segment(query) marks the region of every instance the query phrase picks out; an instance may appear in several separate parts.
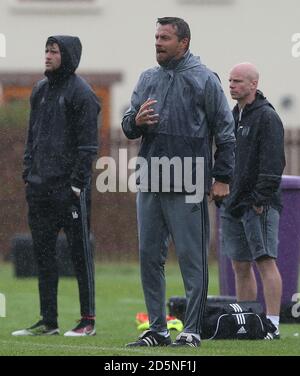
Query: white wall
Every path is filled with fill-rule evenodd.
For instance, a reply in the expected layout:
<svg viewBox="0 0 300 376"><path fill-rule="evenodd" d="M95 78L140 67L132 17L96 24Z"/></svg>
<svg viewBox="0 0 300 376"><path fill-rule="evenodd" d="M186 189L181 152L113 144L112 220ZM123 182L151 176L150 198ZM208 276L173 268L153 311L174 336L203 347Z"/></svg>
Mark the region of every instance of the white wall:
<svg viewBox="0 0 300 376"><path fill-rule="evenodd" d="M296 58L292 57L292 43L291 38L294 33L300 33L299 17L300 13L300 0L273 1L269 0L229 0L230 5L196 5L186 3L205 2L217 2L213 0L97 0L101 7L88 14L75 12L70 14L63 11L40 13L18 11L18 0L0 0L0 33L5 34L7 58L0 58L0 71L43 71L43 62L44 44L47 37L54 34L70 34L79 36L83 44L83 55L80 67L82 71L121 71L124 77L123 82L115 85L113 92L113 100L112 113L114 126L119 126L122 110L128 105L131 93L141 71L155 64L154 39L156 17L175 16L184 18L190 25L192 33L191 51L196 55L200 55L203 62L220 75L228 98L228 71L237 62L250 61L256 64L261 74L260 87L277 109L285 124L291 126L300 126L300 98L299 85L300 57ZM289 110L283 109L280 104L281 98L287 95L294 99L294 106ZM49 3L55 4L56 0Z"/></svg>

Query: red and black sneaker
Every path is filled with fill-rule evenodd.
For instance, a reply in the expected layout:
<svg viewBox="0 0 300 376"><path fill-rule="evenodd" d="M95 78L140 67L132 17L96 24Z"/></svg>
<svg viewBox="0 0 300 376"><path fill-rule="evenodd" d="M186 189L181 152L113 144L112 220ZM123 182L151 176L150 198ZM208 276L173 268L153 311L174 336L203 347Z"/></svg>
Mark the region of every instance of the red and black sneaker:
<svg viewBox="0 0 300 376"><path fill-rule="evenodd" d="M64 336L71 337L93 336L96 335L95 322L95 320L90 318L81 318L81 319L76 327L71 330L64 333Z"/></svg>

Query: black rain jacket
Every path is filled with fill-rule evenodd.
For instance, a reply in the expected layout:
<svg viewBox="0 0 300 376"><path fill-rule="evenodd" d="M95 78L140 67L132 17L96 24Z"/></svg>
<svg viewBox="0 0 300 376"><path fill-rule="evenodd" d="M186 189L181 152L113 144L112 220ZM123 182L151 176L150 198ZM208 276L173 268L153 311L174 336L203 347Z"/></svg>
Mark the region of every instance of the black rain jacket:
<svg viewBox="0 0 300 376"><path fill-rule="evenodd" d="M26 147L24 155L24 164L23 177L24 181L42 187L53 187L59 185L71 185L81 189L89 184L92 171L92 162L97 153L98 145L98 114L100 110L98 99L88 84L80 77L75 74L81 58L81 44L79 38L70 36L56 36L48 38L47 42L53 42L59 45L62 59L60 67L56 71L44 73L47 77L38 82L33 89L30 101L31 109Z"/></svg>
<svg viewBox="0 0 300 376"><path fill-rule="evenodd" d="M239 119L239 109L237 104L233 110L236 127L236 152L234 176L232 183L230 196L226 200L227 211L232 215L236 217L241 217L246 210L254 205L258 207L264 205L269 205L280 211L282 207L280 193L280 186L282 174L285 166L284 141L284 132L283 125L278 115L273 107L264 96L262 92L258 91L257 92L255 101L244 107L240 122Z"/></svg>

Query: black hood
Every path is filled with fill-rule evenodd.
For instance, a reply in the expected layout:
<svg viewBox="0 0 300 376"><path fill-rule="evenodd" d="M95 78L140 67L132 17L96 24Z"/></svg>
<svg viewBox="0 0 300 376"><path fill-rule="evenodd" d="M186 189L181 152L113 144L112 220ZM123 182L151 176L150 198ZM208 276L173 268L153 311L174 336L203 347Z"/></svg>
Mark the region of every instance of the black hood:
<svg viewBox="0 0 300 376"><path fill-rule="evenodd" d="M263 106L269 106L275 110L271 103L267 100L263 93L259 90L257 90L255 99L252 103L248 104L246 104L243 110L244 115L245 114L248 112L254 111ZM234 115L237 116L238 116L239 112L239 108L238 103L234 108Z"/></svg>
<svg viewBox="0 0 300 376"><path fill-rule="evenodd" d="M62 80L74 73L78 66L80 61L82 50L82 46L79 38L75 36L57 35L59 36L50 36L47 40L46 45L50 43L57 43L60 49L61 57L61 66L56 70L52 72L45 71L45 75L47 76L50 81Z"/></svg>

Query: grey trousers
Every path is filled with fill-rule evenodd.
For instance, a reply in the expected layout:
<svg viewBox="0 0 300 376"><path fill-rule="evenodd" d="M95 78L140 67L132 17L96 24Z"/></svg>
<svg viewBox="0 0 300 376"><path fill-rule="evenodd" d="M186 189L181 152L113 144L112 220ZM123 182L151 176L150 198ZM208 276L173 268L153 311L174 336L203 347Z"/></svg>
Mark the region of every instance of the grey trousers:
<svg viewBox="0 0 300 376"><path fill-rule="evenodd" d="M137 192L137 208L141 277L144 294L151 330L157 332L166 330L167 326L166 317L166 288L164 268L170 238L173 239L184 284L187 301L187 305L185 317L184 332L200 334L201 323L207 297L208 279L207 257L209 240L209 220L206 196L200 204L186 204L185 195L178 193L163 193Z"/></svg>

